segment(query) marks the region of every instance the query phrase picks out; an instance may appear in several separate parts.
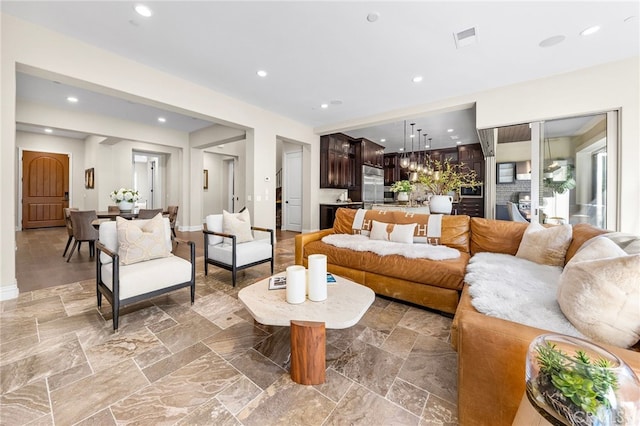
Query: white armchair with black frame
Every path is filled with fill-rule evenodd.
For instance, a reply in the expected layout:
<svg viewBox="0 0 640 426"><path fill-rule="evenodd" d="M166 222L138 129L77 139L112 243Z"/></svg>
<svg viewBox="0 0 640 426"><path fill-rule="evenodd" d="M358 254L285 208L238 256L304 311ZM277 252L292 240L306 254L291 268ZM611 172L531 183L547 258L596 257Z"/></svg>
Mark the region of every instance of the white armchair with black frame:
<svg viewBox="0 0 640 426"><path fill-rule="evenodd" d="M232 283L235 288L237 271L265 263L270 262L272 275L274 270L274 233L273 229L251 226L248 211L246 210L236 214L225 212L221 214L208 215L205 219L204 232L204 257L205 275L208 275L208 265L213 265L228 270L232 272ZM269 233L270 238L254 239L253 231Z"/></svg>
<svg viewBox="0 0 640 426"><path fill-rule="evenodd" d="M120 307L190 286L191 305L195 301L195 243L191 241L179 240L190 247L190 261L171 254L172 246L172 236L168 217L164 218L159 214L151 220L126 220L119 217L114 221L105 222L100 225L99 231L98 252L96 269L97 305L101 307L103 294L112 305L113 330L118 329Z"/></svg>

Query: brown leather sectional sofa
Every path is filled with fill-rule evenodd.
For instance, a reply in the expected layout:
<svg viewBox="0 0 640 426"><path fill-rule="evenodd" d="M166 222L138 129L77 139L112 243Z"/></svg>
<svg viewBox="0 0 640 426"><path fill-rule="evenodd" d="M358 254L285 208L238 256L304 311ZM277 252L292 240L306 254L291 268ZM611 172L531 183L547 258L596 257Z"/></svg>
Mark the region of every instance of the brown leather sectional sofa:
<svg viewBox="0 0 640 426"><path fill-rule="evenodd" d="M451 343L458 353L458 418L461 425L511 425L525 390L525 356L530 342L537 336L549 331L487 316L474 309L464 281L464 271L470 256L480 252L495 252L515 255L527 224L461 216L444 216L442 223L442 244L461 250L461 257L455 260L433 261L422 259L410 259L394 255L382 257L370 252L357 252L328 245L320 241L324 236L333 233L353 233L352 224L356 210L338 209L334 228L296 236L295 262L306 266L308 255L318 253L327 254L328 270L370 287L378 294L409 302L455 315L452 326ZM587 240L606 231L584 224L573 227L573 239L565 257L565 264ZM426 223L427 215L409 214L387 211L388 215L376 217L378 221L390 223ZM620 356L640 375L640 352L603 345Z"/></svg>

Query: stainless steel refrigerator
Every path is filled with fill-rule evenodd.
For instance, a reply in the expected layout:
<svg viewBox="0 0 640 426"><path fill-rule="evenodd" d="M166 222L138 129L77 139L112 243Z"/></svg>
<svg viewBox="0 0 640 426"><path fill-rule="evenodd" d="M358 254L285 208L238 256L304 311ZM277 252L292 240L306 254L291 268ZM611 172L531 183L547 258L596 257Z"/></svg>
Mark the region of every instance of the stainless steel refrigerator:
<svg viewBox="0 0 640 426"><path fill-rule="evenodd" d="M370 208L372 204L384 204L384 173L383 169L376 168L364 165L362 171L363 175L362 179L363 183L362 190L362 200L366 208Z"/></svg>

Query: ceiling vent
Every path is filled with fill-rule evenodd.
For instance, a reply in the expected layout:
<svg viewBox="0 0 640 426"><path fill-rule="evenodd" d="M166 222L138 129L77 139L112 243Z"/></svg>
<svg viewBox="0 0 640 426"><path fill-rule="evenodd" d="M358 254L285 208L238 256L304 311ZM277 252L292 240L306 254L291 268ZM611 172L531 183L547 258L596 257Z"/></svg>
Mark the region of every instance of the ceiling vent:
<svg viewBox="0 0 640 426"><path fill-rule="evenodd" d="M475 26L467 29L454 33L454 37L457 49L467 46L472 45L477 43L477 32Z"/></svg>

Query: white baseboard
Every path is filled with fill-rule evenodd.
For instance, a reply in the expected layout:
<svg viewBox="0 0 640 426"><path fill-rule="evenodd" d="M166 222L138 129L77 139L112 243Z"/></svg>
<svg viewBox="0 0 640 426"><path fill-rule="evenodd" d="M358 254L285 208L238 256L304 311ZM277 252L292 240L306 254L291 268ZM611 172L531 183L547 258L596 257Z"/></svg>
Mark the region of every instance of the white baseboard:
<svg viewBox="0 0 640 426"><path fill-rule="evenodd" d="M199 231L203 230L203 226L201 225L194 225L190 226L179 226L178 225L177 230L183 232L188 232Z"/></svg>
<svg viewBox="0 0 640 426"><path fill-rule="evenodd" d="M19 291L17 285L17 281L14 280L14 283L7 285L0 286L0 301L3 301L17 298L19 294Z"/></svg>

